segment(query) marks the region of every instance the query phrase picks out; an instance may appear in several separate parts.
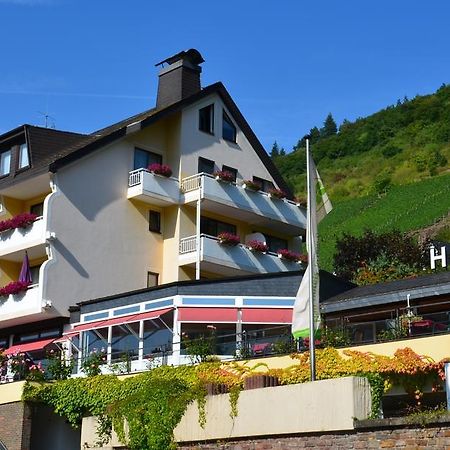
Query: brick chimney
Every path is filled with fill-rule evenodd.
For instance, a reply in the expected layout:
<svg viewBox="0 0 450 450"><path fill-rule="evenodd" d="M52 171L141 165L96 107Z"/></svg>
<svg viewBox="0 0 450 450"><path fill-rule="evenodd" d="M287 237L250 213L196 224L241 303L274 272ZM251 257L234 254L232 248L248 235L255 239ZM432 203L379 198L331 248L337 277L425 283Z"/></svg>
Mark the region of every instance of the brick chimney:
<svg viewBox="0 0 450 450"><path fill-rule="evenodd" d="M200 91L201 90L200 79L201 67L198 65L205 61L196 49L185 50L160 62L156 66L162 65L161 70L159 74L159 78L156 107L160 109L168 106ZM169 65L164 67L165 63Z"/></svg>

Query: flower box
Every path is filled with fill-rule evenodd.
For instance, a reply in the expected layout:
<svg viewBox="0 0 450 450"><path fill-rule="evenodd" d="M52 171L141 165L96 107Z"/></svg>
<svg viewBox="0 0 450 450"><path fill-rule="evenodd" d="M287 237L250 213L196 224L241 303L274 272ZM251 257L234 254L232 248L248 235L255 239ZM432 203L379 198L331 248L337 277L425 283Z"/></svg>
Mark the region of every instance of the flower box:
<svg viewBox="0 0 450 450"><path fill-rule="evenodd" d="M272 198L281 199L286 197L287 195L283 190L279 189L270 189L269 192L269 197Z"/></svg>
<svg viewBox="0 0 450 450"><path fill-rule="evenodd" d="M307 206L307 200L305 198L301 197L294 197L294 201L298 207L299 206L306 208Z"/></svg>
<svg viewBox="0 0 450 450"><path fill-rule="evenodd" d="M240 237L231 233L225 232L221 233L217 236L219 244L223 245L234 246L238 245L240 242Z"/></svg>
<svg viewBox="0 0 450 450"><path fill-rule="evenodd" d="M11 282L7 285L1 288L0 289L0 296L5 297L9 296L10 295L14 295L24 291L28 289L28 286L31 284L28 282L18 281L15 281Z"/></svg>
<svg viewBox="0 0 450 450"><path fill-rule="evenodd" d="M261 184L258 183L250 180L245 180L242 185L244 189L247 189L253 191L260 191L262 187Z"/></svg>
<svg viewBox="0 0 450 450"><path fill-rule="evenodd" d="M235 181L234 175L231 172L227 171L218 171L213 174L216 180L226 182L231 182Z"/></svg>
<svg viewBox="0 0 450 450"><path fill-rule="evenodd" d="M277 252L279 258L295 262L305 262L305 255L302 255L291 251L287 249L279 249Z"/></svg>
<svg viewBox="0 0 450 450"><path fill-rule="evenodd" d="M167 165L165 165L157 163L154 163L148 166L148 170L153 173L159 175L169 178L172 174L173 173L171 168Z"/></svg>
<svg viewBox="0 0 450 450"><path fill-rule="evenodd" d="M9 219L0 222L0 232L8 231L9 230L19 228L23 229L28 227L39 217L35 214L29 213L22 213Z"/></svg>
<svg viewBox="0 0 450 450"><path fill-rule="evenodd" d="M266 254L270 248L263 242L255 240L252 240L247 243L247 248L251 251Z"/></svg>

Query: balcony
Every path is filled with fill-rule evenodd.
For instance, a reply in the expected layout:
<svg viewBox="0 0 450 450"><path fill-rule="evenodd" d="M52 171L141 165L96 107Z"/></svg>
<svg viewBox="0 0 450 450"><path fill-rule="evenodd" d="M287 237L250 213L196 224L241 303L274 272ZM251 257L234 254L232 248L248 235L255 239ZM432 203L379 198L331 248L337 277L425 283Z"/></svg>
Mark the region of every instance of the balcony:
<svg viewBox="0 0 450 450"><path fill-rule="evenodd" d="M0 258L11 261L18 262L23 260L23 250L27 250L31 259L45 256L45 248L46 236L45 223L42 217L41 217L26 228L18 228L0 232Z"/></svg>
<svg viewBox="0 0 450 450"><path fill-rule="evenodd" d="M260 191L252 191L234 183L217 180L211 175L202 173L182 179L181 190L184 194L184 203L189 204L194 203L199 197L203 200L202 209L226 216L234 217L247 223L276 230L280 232L292 235L302 234L306 227L306 211L298 206L292 201L285 199L271 198L268 193Z"/></svg>
<svg viewBox="0 0 450 450"><path fill-rule="evenodd" d="M178 204L180 196L179 183L176 178L169 178L152 173L145 169L138 169L129 173L129 176L127 198L141 201L148 204L160 206L168 206Z"/></svg>
<svg viewBox="0 0 450 450"><path fill-rule="evenodd" d="M41 314L43 309L42 300L42 289L40 289L40 285L36 284L29 287L26 291L6 297L0 297L0 323L2 328L6 326L12 326L21 323L25 323L32 320L35 315Z"/></svg>
<svg viewBox="0 0 450 450"><path fill-rule="evenodd" d="M229 276L250 274L253 273L268 273L300 270L300 266L298 263L281 259L276 254L270 253L264 254L252 252L242 244L233 247L219 244L217 238L206 235L201 235L200 240L200 257L202 270L214 273L218 273ZM196 236L191 236L180 240L179 257L179 266L186 266L195 267L197 255Z"/></svg>

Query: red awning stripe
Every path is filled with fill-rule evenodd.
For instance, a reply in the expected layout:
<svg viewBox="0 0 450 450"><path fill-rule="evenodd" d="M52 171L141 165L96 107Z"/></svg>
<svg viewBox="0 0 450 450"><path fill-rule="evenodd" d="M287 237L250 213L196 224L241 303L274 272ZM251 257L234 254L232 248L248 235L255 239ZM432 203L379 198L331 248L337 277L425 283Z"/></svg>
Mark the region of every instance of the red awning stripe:
<svg viewBox="0 0 450 450"><path fill-rule="evenodd" d="M285 323L289 324L292 323L292 309L270 308L242 308L242 322L247 323L272 323L274 324Z"/></svg>
<svg viewBox="0 0 450 450"><path fill-rule="evenodd" d="M56 339L52 338L51 339L47 339L39 341L28 343L17 344L10 347L4 351L4 355L8 355L17 353L21 353L34 351L41 350Z"/></svg>
<svg viewBox="0 0 450 450"><path fill-rule="evenodd" d="M149 311L137 314L133 314L119 317L110 318L105 320L88 323L84 323L76 326L65 334L67 336L75 334L81 331L85 331L90 330L128 323L137 322L141 320L149 320L156 319L174 309L172 308L167 308L158 310Z"/></svg>
<svg viewBox="0 0 450 450"><path fill-rule="evenodd" d="M238 314L237 315L238 309L236 308L211 308L179 307L178 310L178 320L188 322L237 322Z"/></svg>

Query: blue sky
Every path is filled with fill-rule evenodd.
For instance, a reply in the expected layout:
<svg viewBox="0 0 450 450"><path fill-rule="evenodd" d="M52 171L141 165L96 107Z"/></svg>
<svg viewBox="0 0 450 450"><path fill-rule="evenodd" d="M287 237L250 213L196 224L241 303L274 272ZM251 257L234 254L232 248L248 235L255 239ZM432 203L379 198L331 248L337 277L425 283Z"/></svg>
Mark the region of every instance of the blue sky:
<svg viewBox="0 0 450 450"><path fill-rule="evenodd" d="M313 126L320 126L331 111L339 125L345 117L350 120L367 115L404 97L431 93L443 83L450 83L450 2L446 0L382 0L372 1L350 0L305 1L295 0L231 0L220 2L202 0L157 2L149 0L0 0L0 41L2 45L0 68L0 133L24 123L44 125L43 113L48 112L59 129L81 132L89 132L154 106L157 82L155 63L183 49L197 48L204 57L202 80L204 86L219 80L223 82L268 151L275 140L288 150Z"/></svg>

